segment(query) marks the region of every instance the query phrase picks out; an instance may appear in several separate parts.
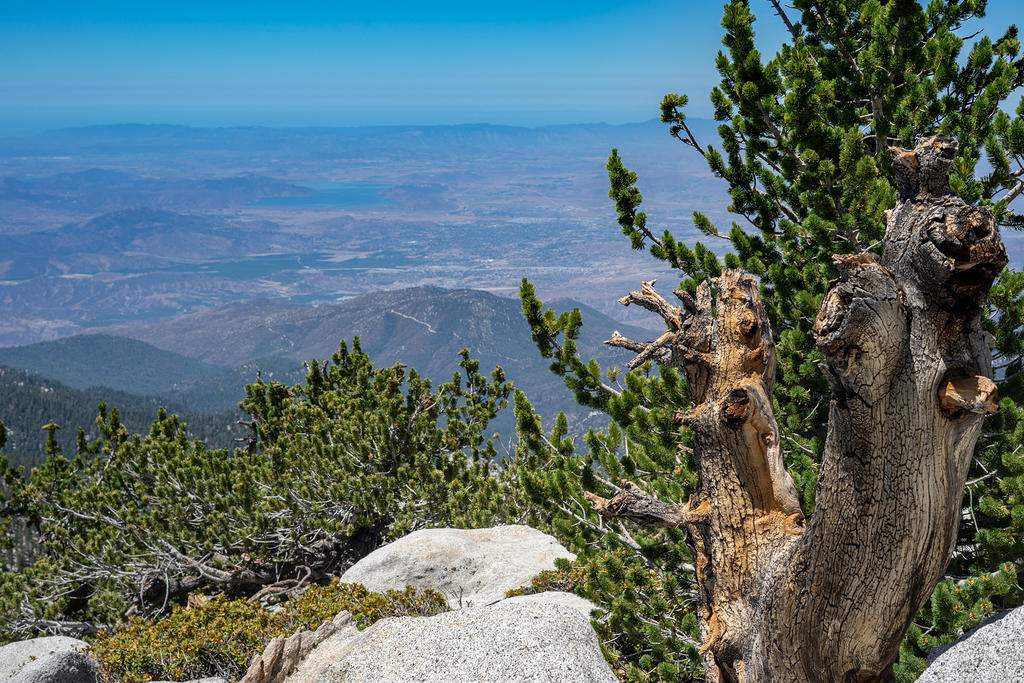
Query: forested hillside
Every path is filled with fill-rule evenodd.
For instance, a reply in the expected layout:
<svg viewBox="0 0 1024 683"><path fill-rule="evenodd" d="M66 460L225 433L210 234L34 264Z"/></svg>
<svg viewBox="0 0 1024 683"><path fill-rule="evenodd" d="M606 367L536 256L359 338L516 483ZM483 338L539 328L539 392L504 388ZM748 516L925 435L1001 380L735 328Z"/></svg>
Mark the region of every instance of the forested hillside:
<svg viewBox="0 0 1024 683"><path fill-rule="evenodd" d="M87 439L92 440L100 436L96 422L98 406L103 403L118 410L121 421L130 432L146 434L162 405L170 412L178 413L187 424L189 434L215 448L232 448L236 446L235 439L246 436L249 431L237 423L240 413L236 411L203 414L189 413L183 405L162 398L133 394L102 388L79 390L19 369L0 366L0 419L6 427L8 439L4 451L13 466L24 465L28 468L40 464L45 458L46 433L41 428L52 421L62 428L55 437L65 453L76 453L77 428L83 427Z"/></svg>
<svg viewBox="0 0 1024 683"><path fill-rule="evenodd" d="M341 341L358 338L380 367L400 363L416 368L438 386L458 370L459 350L468 347L484 367L501 366L548 419L566 407L573 434L606 424L583 406L565 406L565 391L560 380L549 372L548 362L532 351L528 326L524 325L518 301L479 291L425 287L368 294L334 305L309 306L277 300L251 299L161 321L129 323L106 329L104 334L83 335L18 347L0 348L0 363L27 371L22 373L9 369L0 379L4 406L0 417L13 433L8 447L14 462L36 462L42 457L45 437L39 428L52 420L61 427L57 441L72 454L79 425L90 435L95 435L96 406L102 402L120 409L122 422L132 431L146 433L160 405L189 423L189 433L215 447L233 448L246 431L235 424L238 403L245 398L245 386L259 377L291 386L305 378L304 360L330 358ZM602 343L616 330L638 338L650 333L619 323L583 306L590 322L578 341L584 353L612 366L617 354ZM507 440L514 432L512 409L505 409L490 426Z"/></svg>
<svg viewBox="0 0 1024 683"><path fill-rule="evenodd" d="M0 365L23 369L79 389L102 386L138 394L154 394L170 390L182 382L224 374L226 369L193 359L131 339L106 335L78 335L50 342L43 342L17 347L0 348Z"/></svg>

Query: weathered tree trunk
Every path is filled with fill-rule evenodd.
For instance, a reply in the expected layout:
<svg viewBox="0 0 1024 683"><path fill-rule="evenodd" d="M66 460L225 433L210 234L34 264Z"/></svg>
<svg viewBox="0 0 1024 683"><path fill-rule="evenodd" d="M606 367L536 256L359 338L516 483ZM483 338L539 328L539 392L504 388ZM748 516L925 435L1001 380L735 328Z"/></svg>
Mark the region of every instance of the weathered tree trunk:
<svg viewBox="0 0 1024 683"><path fill-rule="evenodd" d="M615 335L608 343L640 352L632 366L649 359L685 370L696 407L676 417L693 431L699 486L687 505L660 504L629 483L612 500L590 497L599 512L649 525L685 527L695 555L707 681L885 681L889 677L904 632L941 577L952 552L968 466L984 413L996 410L989 343L980 325L981 303L1007 257L988 208L970 206L950 194L946 177L958 147L950 137L920 139L914 151L892 150L901 200L889 215L881 258L868 253L835 257L840 276L828 289L814 328L833 389L827 441L818 483L815 511L805 526L792 480L784 468L771 397L775 371L774 344L753 276L726 270L714 283L715 308L708 282L699 287L697 301L680 292L683 309L668 304L648 284L620 300L656 311L665 319L668 332L646 345Z"/></svg>

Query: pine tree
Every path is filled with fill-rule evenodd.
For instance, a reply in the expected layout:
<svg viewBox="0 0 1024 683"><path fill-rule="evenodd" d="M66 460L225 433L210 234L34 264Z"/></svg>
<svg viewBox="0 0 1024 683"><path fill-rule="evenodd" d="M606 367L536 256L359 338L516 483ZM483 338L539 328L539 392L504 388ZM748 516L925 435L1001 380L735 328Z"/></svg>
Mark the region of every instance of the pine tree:
<svg viewBox="0 0 1024 683"><path fill-rule="evenodd" d="M433 526L477 527L519 520L520 509L494 464L497 455L485 431L512 391L499 368L486 378L465 350L454 378L433 390L430 381L402 365L376 369L355 340L350 350L344 343L328 362L310 361L305 382L292 387L259 379L247 387L243 407L252 433L245 449L213 450L187 436L186 424L161 409L148 434L132 436L121 422L118 411L101 404L98 421L101 438L89 441L80 430L76 454L67 459L56 439L57 424L47 423L49 459L24 479L0 458L0 531L8 532L11 519L26 520L40 541L33 563L19 571L0 571L0 642L44 632L80 634L107 628L127 615L162 615L192 592L260 597L264 602L284 600L341 572L378 545L416 529Z"/></svg>
<svg viewBox="0 0 1024 683"><path fill-rule="evenodd" d="M965 52L966 21L984 14L985 2L883 2L876 0L794 3L796 14L772 0L773 11L789 30L789 41L767 62L754 46L754 17L748 2L733 0L723 10L724 48L715 59L722 83L711 92L721 147L698 139L685 118L686 95L666 95L660 110L672 136L705 158L711 170L728 183L734 223L726 229L695 213L696 228L729 251L722 260L706 243L687 244L649 225L635 176L613 150L607 168L621 228L632 244L680 271L679 307L668 304L649 283L619 301L653 310L666 319L667 334L651 345L614 336L609 342L637 353L624 372L580 360L573 341L582 322L578 313L546 312L528 282L522 286L523 307L538 346L581 403L607 412L614 421L607 433L586 435L584 449L576 448L559 424L546 436L524 397L516 396L525 460L536 473L524 475L535 498L562 511L552 523L581 552L582 591L606 607L597 627L629 680L688 680L706 669L710 680L732 680L734 673L713 641L712 615L696 613L700 584L695 585L694 539L666 519L660 531L623 523L625 480L640 483L646 496L679 505L690 499L698 484L694 430L693 400L700 392L692 372L679 372L700 359L678 357L681 321L723 311L722 291L744 286L734 275L741 268L758 277L750 297L758 296L775 337L776 370L767 381L795 501L781 500L781 509L812 519L832 396L829 349L819 345L830 330L820 319L854 297L842 287L867 272L860 261L834 260L833 254L857 254L866 263L882 256L888 211L915 192L916 168L900 169L900 160L917 164L917 136L940 134L959 142L949 165L949 190L969 205L988 207L996 224L1008 229L1024 226L1012 203L1024 192L1024 103L1011 115L999 107L1024 84L1024 64L1015 26L995 38L980 35ZM965 510L947 576L909 630L895 671L909 681L923 668L923 655L1001 607L1021 603L1016 577L1024 551L1024 459L1022 455L1022 274L1004 269L984 304L984 327L994 338L992 357L1001 398L997 413L988 418L970 462Z"/></svg>

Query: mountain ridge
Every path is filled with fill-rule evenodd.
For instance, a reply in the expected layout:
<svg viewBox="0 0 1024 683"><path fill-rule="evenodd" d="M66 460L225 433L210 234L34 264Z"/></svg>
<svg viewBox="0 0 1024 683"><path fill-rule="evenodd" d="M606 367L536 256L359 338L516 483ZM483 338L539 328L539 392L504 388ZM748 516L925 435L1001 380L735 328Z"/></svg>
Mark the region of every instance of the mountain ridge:
<svg viewBox="0 0 1024 683"><path fill-rule="evenodd" d="M238 366L254 358L274 357L301 361L329 359L342 341L359 337L362 347L377 367L403 362L436 382L447 381L457 371L458 351L467 347L484 372L500 365L509 379L526 392L541 415L552 416L563 409L581 425L587 422L589 412L575 404L562 379L549 371L549 361L540 356L523 315L519 300L501 297L486 291L425 286L368 293L337 304L309 306L276 300L243 300L159 322L127 323L104 328L104 332L132 337L156 345L172 345L178 353L220 366ZM553 303L560 309L579 307L584 319L578 342L582 357L596 359L605 367L626 365L629 354L603 345L615 329L630 338L650 339L656 336L652 331L620 323L587 306L564 300ZM507 432L511 423L501 424Z"/></svg>
<svg viewBox="0 0 1024 683"><path fill-rule="evenodd" d="M484 340L483 330L472 327L473 313L502 324L507 331L519 331L518 337L530 343L514 345L516 349L525 349L525 354L505 355L510 358L539 356L533 343L518 300L479 290L465 288L453 289L425 285L367 293L335 304L304 305L284 300L262 298L244 299L154 322L129 322L101 328L103 332L137 339L161 348L175 347L177 353L213 364L234 367L255 358L272 356L305 360L330 357L340 340L359 336L366 350L374 337L407 332L416 338L424 334L448 336L471 343ZM583 335L589 344L602 343L616 328L625 335L650 336L652 331L616 321L590 307L567 298L551 302L560 308L579 307L584 317ZM303 323L320 336L312 341L298 342L283 335ZM259 321L268 326L269 334L260 339L253 338L254 327ZM384 351L396 354L408 344L389 344ZM367 325L368 318L386 323L375 329ZM234 331L229 335L220 334L228 322ZM485 348L466 344L472 354ZM457 314L460 309L468 313L463 318ZM352 332L341 333L344 326Z"/></svg>
<svg viewBox="0 0 1024 683"><path fill-rule="evenodd" d="M176 384L224 373L229 369L190 358L145 342L129 338L98 333L69 336L58 340L20 346L0 348L0 365L24 370L80 390L100 387L140 394L157 394L173 389Z"/></svg>
<svg viewBox="0 0 1024 683"><path fill-rule="evenodd" d="M215 445L231 447L244 430L236 424L238 402L245 397L245 386L260 374L264 380L294 385L306 377L302 361L329 359L341 343L357 336L377 368L403 362L438 383L449 380L457 368L459 350L467 346L485 373L499 364L518 389L525 391L540 414L549 420L560 410L567 412L574 435L608 420L575 404L560 377L554 375L535 347L518 301L477 290L425 286L371 293L334 305L303 305L284 300L256 299L234 302L159 322L122 324L95 333L17 347L0 348L0 366L19 361L27 368L0 367L0 417L12 430L12 441L7 450L25 464L35 464L42 456L41 425L53 418L63 427L58 436L66 452L74 452L74 433L79 426L94 435L96 407L101 400L121 410L123 422L133 431L145 433L160 405L185 416L193 434ZM629 355L603 345L614 329L634 338L653 338L652 332L623 325L585 306L580 306L585 322L578 340L582 357L595 358L605 366L624 365ZM516 422L507 408L487 430L511 437ZM579 304L564 300L553 304L558 310ZM66 378L79 383L75 389Z"/></svg>
<svg viewBox="0 0 1024 683"><path fill-rule="evenodd" d="M36 362L19 364L58 382L78 378L78 385L118 384L112 388L139 394L155 394L196 411L230 410L244 397L244 387L261 370L288 384L302 380L301 363L313 359L328 360L342 342L358 337L377 368L403 362L436 382L448 381L458 369L458 351L467 347L485 372L500 365L509 379L526 392L542 415L551 416L563 409L582 425L589 412L575 405L561 378L548 371L549 361L539 355L518 301L478 290L424 286L370 293L337 304L312 306L276 299L246 299L156 322L125 323L97 329L93 334L20 347L0 348L0 363L7 362L25 347L37 352ZM188 359L180 367L192 370L187 376L171 377L168 370L146 387L131 383L132 374L123 372L123 382L101 382L86 373L96 358L112 355L96 349L76 356L62 352L62 364L47 360L42 351L61 352L70 344L95 343L106 338L113 348L132 348L140 358ZM556 308L580 307L585 322L578 341L582 356L596 358L603 366L624 365L629 355L602 344L616 328L626 336L648 339L656 336L649 331L621 324L590 308L569 301L556 303ZM509 432L512 422L503 419L501 428Z"/></svg>

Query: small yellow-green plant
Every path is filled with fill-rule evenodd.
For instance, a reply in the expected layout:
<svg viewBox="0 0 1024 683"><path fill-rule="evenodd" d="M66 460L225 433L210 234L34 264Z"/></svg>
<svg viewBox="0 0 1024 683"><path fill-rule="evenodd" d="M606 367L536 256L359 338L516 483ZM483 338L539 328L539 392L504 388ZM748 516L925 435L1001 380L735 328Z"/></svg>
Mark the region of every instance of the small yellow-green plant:
<svg viewBox="0 0 1024 683"><path fill-rule="evenodd" d="M244 673L248 664L274 637L290 634L301 628L313 630L342 611L350 612L359 628L364 628L381 618L395 616L427 616L446 611L448 607L443 596L433 590L417 591L411 587L380 593L371 592L359 584L346 584L335 581L326 586L314 586L273 615L252 601L218 596L204 605L190 608L175 607L170 616L161 620L134 618L110 634L100 634L92 645L92 654L101 663L106 680L128 683L141 683L159 678L178 680L216 675L235 680Z"/></svg>
<svg viewBox="0 0 1024 683"><path fill-rule="evenodd" d="M571 564L564 561L560 562L556 561L557 568L553 570L544 570L531 579L530 585L508 590L505 597L509 598L524 595L528 595L550 591L560 591L584 595L583 588L587 580L585 568L577 564Z"/></svg>
<svg viewBox="0 0 1024 683"><path fill-rule="evenodd" d="M359 628L363 629L381 618L401 616L431 616L448 610L447 603L442 594L430 589L419 591L409 585L403 590L391 590L384 593L371 592L360 584L341 583L336 580L326 586L314 586L293 602L281 615L288 620L290 631L301 627L313 629L342 611L349 611Z"/></svg>

